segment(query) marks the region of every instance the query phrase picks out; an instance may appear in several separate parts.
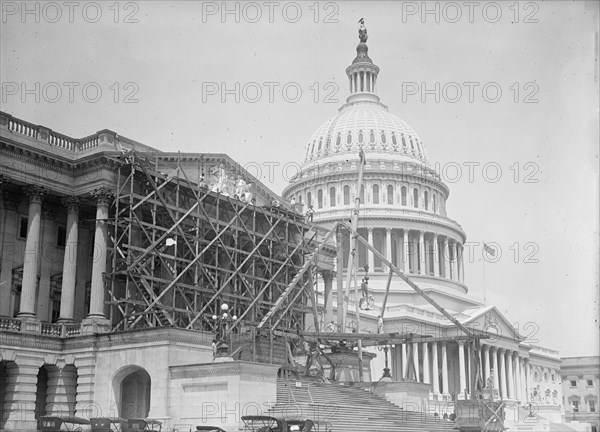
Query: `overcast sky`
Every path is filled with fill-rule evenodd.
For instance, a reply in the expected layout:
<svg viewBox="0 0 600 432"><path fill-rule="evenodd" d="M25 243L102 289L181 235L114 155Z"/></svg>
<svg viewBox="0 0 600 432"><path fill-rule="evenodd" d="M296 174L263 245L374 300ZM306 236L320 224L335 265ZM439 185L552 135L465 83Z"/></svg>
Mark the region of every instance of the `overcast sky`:
<svg viewBox="0 0 600 432"><path fill-rule="evenodd" d="M369 36L369 55L380 68L377 91L383 102L417 131L433 163L451 189L447 214L463 226L475 255L465 264L466 282L473 296L482 300L485 286L487 304L495 304L531 343L560 350L563 356L598 355L598 139L597 2L474 2L471 7L463 2L314 2L228 3L225 15L221 2L125 2L26 3L2 1L1 44L2 111L73 137L82 137L106 128L164 151L224 152L256 173L259 166L265 183L279 194L302 159L306 142L320 124L335 114L347 96L348 87L345 69L355 57L358 18L364 17ZM483 264L481 242L497 242L499 261Z"/></svg>

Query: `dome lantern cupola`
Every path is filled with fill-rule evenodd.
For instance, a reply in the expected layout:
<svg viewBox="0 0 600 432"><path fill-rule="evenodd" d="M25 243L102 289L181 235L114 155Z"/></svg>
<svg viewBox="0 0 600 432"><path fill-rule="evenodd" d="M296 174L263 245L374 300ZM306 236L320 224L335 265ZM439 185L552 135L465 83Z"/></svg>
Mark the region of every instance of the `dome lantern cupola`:
<svg viewBox="0 0 600 432"><path fill-rule="evenodd" d="M351 65L346 69L346 73L349 79L349 85L350 95L347 99L347 104L357 101L371 100L369 101L379 102L379 97L376 96L376 82L379 71L379 67L375 65L368 55L368 47L366 43L368 37L363 18L359 19L359 43L356 48L357 54Z"/></svg>

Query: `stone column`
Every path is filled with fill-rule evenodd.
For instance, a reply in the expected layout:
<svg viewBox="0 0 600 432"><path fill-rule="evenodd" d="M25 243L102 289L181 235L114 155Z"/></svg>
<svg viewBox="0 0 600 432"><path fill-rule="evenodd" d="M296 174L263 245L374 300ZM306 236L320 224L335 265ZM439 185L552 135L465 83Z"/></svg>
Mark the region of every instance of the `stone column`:
<svg viewBox="0 0 600 432"><path fill-rule="evenodd" d="M433 236L433 261L434 273L434 277L439 277L439 252L438 239L438 235L434 233Z"/></svg>
<svg viewBox="0 0 600 432"><path fill-rule="evenodd" d="M432 342L432 375L433 391L435 395L440 393L439 383L439 379L438 356L438 346L437 342Z"/></svg>
<svg viewBox="0 0 600 432"><path fill-rule="evenodd" d="M515 398L518 400L522 400L522 394L521 396L522 391L521 386L521 367L520 362L521 360L519 355L518 352L515 352L515 359L514 357L515 363L515 375L516 381L515 390Z"/></svg>
<svg viewBox="0 0 600 432"><path fill-rule="evenodd" d="M324 270L320 272L324 282L324 293L325 323L330 323L333 319L333 307L332 288L332 284L335 272L327 270Z"/></svg>
<svg viewBox="0 0 600 432"><path fill-rule="evenodd" d="M467 366L468 370L467 377L467 393L469 394L471 393L472 385L472 373L473 375L472 366L472 345L469 341L466 346L467 346Z"/></svg>
<svg viewBox="0 0 600 432"><path fill-rule="evenodd" d="M458 281L459 280L458 275L458 269L457 248L457 243L453 241L452 245L453 257L451 264L452 264L452 279L456 281Z"/></svg>
<svg viewBox="0 0 600 432"><path fill-rule="evenodd" d="M505 350L500 348L498 349L499 371L500 384L499 393L502 400L508 397L506 382L505 357Z"/></svg>
<svg viewBox="0 0 600 432"><path fill-rule="evenodd" d="M402 379L407 379L408 365L407 348L407 344L403 342L401 350L402 354Z"/></svg>
<svg viewBox="0 0 600 432"><path fill-rule="evenodd" d="M528 357L524 359L525 375L525 381L526 395L525 400L526 402L530 401L531 397L531 390L532 386L531 379L531 373L530 375L531 369Z"/></svg>
<svg viewBox="0 0 600 432"><path fill-rule="evenodd" d="M484 385L485 387L485 382L490 375L490 366L489 345L485 344L483 346L482 344L483 352L484 367L485 372Z"/></svg>
<svg viewBox="0 0 600 432"><path fill-rule="evenodd" d="M446 343L442 341L442 393L447 395L449 394L448 375L448 369L447 354Z"/></svg>
<svg viewBox="0 0 600 432"><path fill-rule="evenodd" d="M78 234L78 222L79 200L77 197L73 196L61 200L68 210L66 233L66 244L63 263L63 276L61 292L61 296L60 315L59 322L73 322L74 312L77 264Z"/></svg>
<svg viewBox="0 0 600 432"><path fill-rule="evenodd" d="M497 358L498 354L498 350L497 347L493 346L491 348L492 365L493 371L494 388L498 389L499 387L499 381L498 376L499 378L498 362Z"/></svg>
<svg viewBox="0 0 600 432"><path fill-rule="evenodd" d="M392 347L390 351L391 357L391 374L395 381L399 381L401 377L401 348L400 344L397 344Z"/></svg>
<svg viewBox="0 0 600 432"><path fill-rule="evenodd" d="M367 250L369 270L372 272L374 271L374 255L372 251L368 249L368 252ZM373 230L373 228L368 228L368 243L372 246L374 247Z"/></svg>
<svg viewBox="0 0 600 432"><path fill-rule="evenodd" d="M419 274L424 275L426 274L425 261L425 248L424 233L423 231L419 231L419 268L420 266Z"/></svg>
<svg viewBox="0 0 600 432"><path fill-rule="evenodd" d="M104 313L104 297L105 293L104 280L104 275L106 271L107 259L107 222L109 215L109 205L113 197L112 192L105 188L99 188L94 191L92 195L97 200L96 219L96 224L94 238L94 248L91 287L90 311L86 321L95 321L108 326Z"/></svg>
<svg viewBox="0 0 600 432"><path fill-rule="evenodd" d="M418 343L413 341L412 345L413 361L415 377L415 381L420 382L419 377L419 371L420 373L419 366L419 358Z"/></svg>
<svg viewBox="0 0 600 432"><path fill-rule="evenodd" d="M403 233L403 267L405 275L410 273L410 266L409 262L410 256L409 251L410 253L409 246L409 239L408 230L404 228Z"/></svg>
<svg viewBox="0 0 600 432"><path fill-rule="evenodd" d="M465 364L464 351L464 341L460 340L458 343L459 365L459 370L460 390L458 393L464 395L467 393L466 374Z"/></svg>
<svg viewBox="0 0 600 432"><path fill-rule="evenodd" d="M25 257L23 269L23 279L21 296L19 317L27 319L35 320L36 316L35 307L38 282L38 270L40 255L40 241L41 211L42 201L47 192L46 188L36 185L32 185L25 188L24 191L29 198L28 226L25 250Z"/></svg>
<svg viewBox="0 0 600 432"><path fill-rule="evenodd" d="M481 377L484 383L485 383L485 379L484 368L483 360L484 358L482 353L483 351L483 345L480 345L480 348L478 352L479 364L481 372Z"/></svg>
<svg viewBox="0 0 600 432"><path fill-rule="evenodd" d="M5 192L3 195L3 219L0 220L0 230L2 230L2 248L0 251L1 260L0 261L0 315L7 316L12 316L12 272L16 257L17 259L16 249L18 226L18 196L11 194Z"/></svg>
<svg viewBox="0 0 600 432"><path fill-rule="evenodd" d="M428 345L427 341L422 343L423 361L423 382L428 384L431 383L430 375L429 360L429 354Z"/></svg>
<svg viewBox="0 0 600 432"><path fill-rule="evenodd" d="M450 259L449 252L449 248L448 237L445 237L444 240L443 244L444 250L443 256L444 268L444 277L448 279L450 279L450 269L449 264L450 266L449 257Z"/></svg>
<svg viewBox="0 0 600 432"><path fill-rule="evenodd" d="M393 262L392 255L392 237L391 232L392 234L392 229L390 228L386 228L386 258L391 262ZM388 270L389 272L389 267L385 266Z"/></svg>
<svg viewBox="0 0 600 432"><path fill-rule="evenodd" d="M509 399L515 399L514 386L514 377L512 357L512 352L507 350L507 395Z"/></svg>

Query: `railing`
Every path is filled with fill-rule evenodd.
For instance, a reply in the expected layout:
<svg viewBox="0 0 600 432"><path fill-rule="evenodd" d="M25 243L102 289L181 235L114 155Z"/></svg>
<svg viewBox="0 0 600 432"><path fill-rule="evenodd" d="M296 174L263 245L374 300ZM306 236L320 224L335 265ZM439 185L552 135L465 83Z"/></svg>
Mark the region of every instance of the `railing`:
<svg viewBox="0 0 600 432"><path fill-rule="evenodd" d="M0 330L7 330L20 331L21 329L21 322L19 319L13 318L4 318L0 317Z"/></svg>
<svg viewBox="0 0 600 432"><path fill-rule="evenodd" d="M48 136L48 143L54 146L65 149L65 150L74 151L76 146L75 140L71 138L54 132L50 132Z"/></svg>
<svg viewBox="0 0 600 432"><path fill-rule="evenodd" d="M65 336L70 337L74 336L81 335L82 331L81 326L78 324L75 324L71 325L64 325L65 332Z"/></svg>
<svg viewBox="0 0 600 432"><path fill-rule="evenodd" d="M38 127L32 124L22 120L14 118L11 118L8 123L8 129L12 132L22 134L31 138L37 138L37 129Z"/></svg>
<svg viewBox="0 0 600 432"><path fill-rule="evenodd" d="M23 325L23 321L19 318L0 317L0 331L9 331L14 332L40 334L44 336L61 337L74 337L82 334L81 323L49 323L45 322L33 323L28 322L27 326Z"/></svg>
<svg viewBox="0 0 600 432"><path fill-rule="evenodd" d="M42 323L41 326L41 335L61 336L62 324Z"/></svg>
<svg viewBox="0 0 600 432"><path fill-rule="evenodd" d="M53 131L42 126L32 124L23 120L13 117L3 113L0 113L4 116L8 117L8 130L13 133L20 134L32 139L40 139L55 147L69 151L88 150L98 146L100 139L98 133L80 139L76 139ZM41 134L40 129L48 133L46 134Z"/></svg>

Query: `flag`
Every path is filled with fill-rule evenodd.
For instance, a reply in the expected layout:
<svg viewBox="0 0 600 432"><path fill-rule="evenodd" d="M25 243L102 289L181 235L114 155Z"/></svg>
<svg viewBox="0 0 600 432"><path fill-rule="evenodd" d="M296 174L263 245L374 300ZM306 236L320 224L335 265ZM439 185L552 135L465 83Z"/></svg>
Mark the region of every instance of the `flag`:
<svg viewBox="0 0 600 432"><path fill-rule="evenodd" d="M362 148L361 148L359 152L360 161L361 165L366 163L365 153L364 152Z"/></svg>
<svg viewBox="0 0 600 432"><path fill-rule="evenodd" d="M486 253L493 257L497 256L496 255L496 251L495 249L484 242L483 244L484 250Z"/></svg>
<svg viewBox="0 0 600 432"><path fill-rule="evenodd" d="M167 238L165 242L165 246L170 247L168 246L176 245L177 243L175 239L173 238Z"/></svg>

